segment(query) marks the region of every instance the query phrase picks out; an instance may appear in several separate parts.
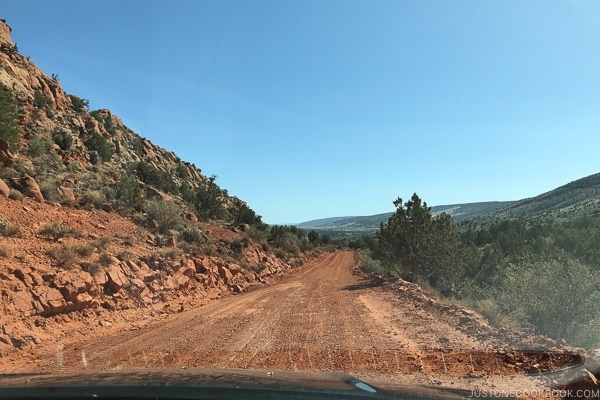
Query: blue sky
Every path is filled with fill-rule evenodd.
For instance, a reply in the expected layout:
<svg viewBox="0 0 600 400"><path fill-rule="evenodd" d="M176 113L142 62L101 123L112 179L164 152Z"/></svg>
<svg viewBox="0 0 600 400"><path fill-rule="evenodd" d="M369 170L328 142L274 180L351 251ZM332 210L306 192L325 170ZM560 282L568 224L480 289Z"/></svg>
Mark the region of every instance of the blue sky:
<svg viewBox="0 0 600 400"><path fill-rule="evenodd" d="M57 73L66 91L90 100L90 109L109 108L136 132L198 166L207 175L217 174L220 186L244 200L269 223L291 223L332 216L367 215L393 211L392 201L399 196L406 199L416 192L430 205L517 199L534 196L581 177L599 172L600 120L600 2L579 0L499 0L289 1L285 0L235 1L61 1L3 0L0 17L7 19L20 52L29 57L48 74Z"/></svg>

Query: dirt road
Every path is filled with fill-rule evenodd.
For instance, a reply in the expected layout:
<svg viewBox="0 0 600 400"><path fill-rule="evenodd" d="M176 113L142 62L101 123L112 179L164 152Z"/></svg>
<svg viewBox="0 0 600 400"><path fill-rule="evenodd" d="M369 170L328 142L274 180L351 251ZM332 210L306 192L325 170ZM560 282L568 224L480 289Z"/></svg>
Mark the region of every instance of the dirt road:
<svg viewBox="0 0 600 400"><path fill-rule="evenodd" d="M289 273L278 282L251 292L224 298L138 329L107 336L65 344L61 360L66 368L123 369L138 367L201 367L315 371L336 370L361 376L376 374L450 377L471 376L506 376L523 374L524 368L535 363L542 369L543 359L493 349L498 343L497 339L482 337L482 330L460 329L457 319L469 317L447 306L426 307L432 300L404 298L390 290L384 290L374 283L352 273L352 265L356 263L354 252L347 251L325 254L313 262Z"/></svg>

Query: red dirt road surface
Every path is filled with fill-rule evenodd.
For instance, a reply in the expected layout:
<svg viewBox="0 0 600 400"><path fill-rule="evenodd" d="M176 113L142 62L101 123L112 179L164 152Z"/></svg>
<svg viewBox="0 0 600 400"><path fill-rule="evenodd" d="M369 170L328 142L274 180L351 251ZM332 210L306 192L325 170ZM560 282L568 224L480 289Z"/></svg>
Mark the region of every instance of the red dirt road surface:
<svg viewBox="0 0 600 400"><path fill-rule="evenodd" d="M439 304L426 295L418 286L409 283L391 284L366 279L352 273L357 261L355 252L345 251L324 254L314 261L287 274L271 285L238 295L226 297L135 329L68 343L47 361L49 366L58 362L65 369L86 369L95 370L164 367L242 368L301 371L341 371L372 380L426 382L465 386L465 380L494 378L495 384L523 379L527 373L551 371L582 361L572 352L557 350L548 351L550 342L491 328L481 317L461 307Z"/></svg>

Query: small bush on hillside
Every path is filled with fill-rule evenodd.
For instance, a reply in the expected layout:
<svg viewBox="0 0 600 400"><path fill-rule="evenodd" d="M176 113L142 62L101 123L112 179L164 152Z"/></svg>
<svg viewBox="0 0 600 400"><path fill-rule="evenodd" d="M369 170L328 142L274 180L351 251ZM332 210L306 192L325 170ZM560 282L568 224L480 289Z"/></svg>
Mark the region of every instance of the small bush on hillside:
<svg viewBox="0 0 600 400"><path fill-rule="evenodd" d="M53 246L45 253L55 260L58 266L69 269L77 262L78 258L77 253L72 246L61 247L63 246Z"/></svg>
<svg viewBox="0 0 600 400"><path fill-rule="evenodd" d="M163 249L160 249L158 254L165 258L172 260L177 260L183 253L181 249L177 248L167 248Z"/></svg>
<svg viewBox="0 0 600 400"><path fill-rule="evenodd" d="M88 109L89 107L89 100L77 97L78 96L73 95L69 95L73 108L73 110L77 112L81 112Z"/></svg>
<svg viewBox="0 0 600 400"><path fill-rule="evenodd" d="M168 193L178 193L178 188L172 178L171 174L158 169L151 165L143 161L140 161L129 166L129 169L133 171L138 179L146 184Z"/></svg>
<svg viewBox="0 0 600 400"><path fill-rule="evenodd" d="M12 152L16 150L19 140L20 132L18 127L17 106L11 91L4 84L0 84L0 139L2 139L9 143L9 148Z"/></svg>
<svg viewBox="0 0 600 400"><path fill-rule="evenodd" d="M503 312L507 314L518 311L525 316L525 327L532 327L536 333L555 338L564 338L572 340L577 336L581 338L586 337L587 342L571 342L576 345L594 348L600 346L600 333L593 330L594 320L600 320L600 312L597 307L600 297L597 289L600 285L600 275L592 268L574 259L565 259L558 261L540 261L509 265L504 272L506 277L501 287L497 290L495 299ZM547 288L552 288L553 292L561 295L550 296Z"/></svg>
<svg viewBox="0 0 600 400"><path fill-rule="evenodd" d="M47 154L43 154L33 159L32 162L35 168L35 177L44 176L53 173L59 170L63 163L62 159L58 154L54 153Z"/></svg>
<svg viewBox="0 0 600 400"><path fill-rule="evenodd" d="M19 235L20 233L20 228L5 221L0 220L0 236L9 237L14 237Z"/></svg>
<svg viewBox="0 0 600 400"><path fill-rule="evenodd" d="M38 89L37 88L34 92L34 95L33 104L36 108L43 109L47 109L45 108L51 106L52 102L52 101L51 97L47 96L42 90Z"/></svg>
<svg viewBox="0 0 600 400"><path fill-rule="evenodd" d="M236 253L241 254L246 247L247 247L249 243L247 238L242 238L244 239L235 239L232 243L231 241L230 248Z"/></svg>
<svg viewBox="0 0 600 400"><path fill-rule="evenodd" d="M179 215L179 208L176 204L161 200L152 200L147 203L147 217L149 221L155 223L159 233L163 234L176 227L181 223L181 219Z"/></svg>
<svg viewBox="0 0 600 400"><path fill-rule="evenodd" d="M102 267L99 263L95 262L90 263L88 262L84 262L80 264L82 269L82 270L87 272L91 275L93 276L97 274L102 271Z"/></svg>
<svg viewBox="0 0 600 400"><path fill-rule="evenodd" d="M61 225L57 222L52 222L54 223L45 224L40 231L40 234L47 236L55 242L64 237L68 236L72 236L78 233L75 229L69 227L65 227Z"/></svg>
<svg viewBox="0 0 600 400"><path fill-rule="evenodd" d="M103 136L96 132L94 132L84 143L87 149L90 157L90 161L95 164L101 161L105 162L109 161L112 156L113 152L109 143ZM95 155L92 154L96 151Z"/></svg>
<svg viewBox="0 0 600 400"><path fill-rule="evenodd" d="M279 259L284 260L286 256L285 252L283 250L277 249L274 253Z"/></svg>
<svg viewBox="0 0 600 400"><path fill-rule="evenodd" d="M72 162L70 162L67 166L67 170L71 172L76 172L80 171L80 166L78 162L74 161Z"/></svg>
<svg viewBox="0 0 600 400"><path fill-rule="evenodd" d="M266 265L262 262L255 265L245 265L245 268L256 273L258 273L262 271L266 268Z"/></svg>
<svg viewBox="0 0 600 400"><path fill-rule="evenodd" d="M17 174L12 177L19 177L23 175L28 175L32 176L35 175L35 168L32 163L30 159L18 157L13 164L13 171L16 171Z"/></svg>
<svg viewBox="0 0 600 400"><path fill-rule="evenodd" d="M94 207L99 209L103 203L105 203L107 200L106 196L102 193L96 190L87 190L81 197L81 202L85 205L90 205Z"/></svg>
<svg viewBox="0 0 600 400"><path fill-rule="evenodd" d="M23 198L23 194L19 191L14 189L10 189L9 198L9 199L14 200L20 200Z"/></svg>
<svg viewBox="0 0 600 400"><path fill-rule="evenodd" d="M94 251L94 246L88 243L83 244L73 245L72 247L74 251L78 256L83 257L89 257Z"/></svg>
<svg viewBox="0 0 600 400"><path fill-rule="evenodd" d="M118 206L125 211L133 210L141 211L144 205L144 200L141 188L135 176L126 174L123 174L119 183L117 184L115 197L116 197Z"/></svg>
<svg viewBox="0 0 600 400"><path fill-rule="evenodd" d="M204 245L199 245L194 243L180 242L177 246L186 254L188 254L194 256L206 255L206 251L204 249Z"/></svg>
<svg viewBox="0 0 600 400"><path fill-rule="evenodd" d="M384 274L387 272L385 267L384 267L379 260L374 260L371 256L371 252L368 250L363 250L360 254L360 268L363 272L368 273L373 273Z"/></svg>
<svg viewBox="0 0 600 400"><path fill-rule="evenodd" d="M101 236L91 242L91 245L96 248L99 249L105 249L106 247L110 242L110 238L106 236Z"/></svg>
<svg viewBox="0 0 600 400"><path fill-rule="evenodd" d="M55 202L59 202L63 200L62 195L58 192L59 181L55 178L47 178L39 181L39 187L41 192L44 197L44 199L50 201Z"/></svg>
<svg viewBox="0 0 600 400"><path fill-rule="evenodd" d="M116 254L116 258L120 260L121 261L125 261L134 260L136 257L134 253L130 251L121 251Z"/></svg>
<svg viewBox="0 0 600 400"><path fill-rule="evenodd" d="M227 195L225 191L220 189L216 182L217 177L214 175L206 179L206 184L184 194L183 193L183 198L195 207L199 219L204 221L221 219L226 216L227 212L223 204L223 198Z"/></svg>
<svg viewBox="0 0 600 400"><path fill-rule="evenodd" d="M186 227L180 232L179 239L187 243L193 244L195 243L199 243L203 242L204 239L202 233L199 229L191 227Z"/></svg>
<svg viewBox="0 0 600 400"><path fill-rule="evenodd" d="M101 161L101 157L100 157L98 152L94 150L90 150L89 152L88 150L89 160L91 164L96 165L100 163Z"/></svg>
<svg viewBox="0 0 600 400"><path fill-rule="evenodd" d="M99 264L103 267L108 267L112 262L112 256L109 254L105 252L104 252L100 254L98 260Z"/></svg>
<svg viewBox="0 0 600 400"><path fill-rule="evenodd" d="M63 128L58 128L51 132L51 136L55 144L57 144L64 152L70 149L74 141L72 134L67 130Z"/></svg>
<svg viewBox="0 0 600 400"><path fill-rule="evenodd" d="M124 244L131 247L132 245L133 247L135 243L135 239L133 236L129 235L118 235L118 238L120 238Z"/></svg>
<svg viewBox="0 0 600 400"><path fill-rule="evenodd" d="M29 141L28 145L28 149L27 153L32 157L37 157L48 152L52 148L53 142L49 135L45 133L40 133L35 136Z"/></svg>

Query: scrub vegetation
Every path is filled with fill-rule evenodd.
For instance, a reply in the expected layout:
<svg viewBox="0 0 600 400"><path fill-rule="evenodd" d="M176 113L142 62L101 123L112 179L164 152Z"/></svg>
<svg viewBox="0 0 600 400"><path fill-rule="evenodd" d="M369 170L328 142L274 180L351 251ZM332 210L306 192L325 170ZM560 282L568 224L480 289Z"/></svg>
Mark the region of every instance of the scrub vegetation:
<svg viewBox="0 0 600 400"><path fill-rule="evenodd" d="M573 219L542 222L512 219L500 220L486 227L465 225L454 226L448 214L432 216L428 205L415 194L406 202L395 200L396 211L374 236L352 242L350 246L363 248L362 265L365 270L400 277L437 291L444 296L476 308L497 325L529 331L557 339L565 339L571 344L588 347L598 347L600 343L600 311L597 306L600 299L600 250L597 245L600 239L600 218L593 216L581 216Z"/></svg>

